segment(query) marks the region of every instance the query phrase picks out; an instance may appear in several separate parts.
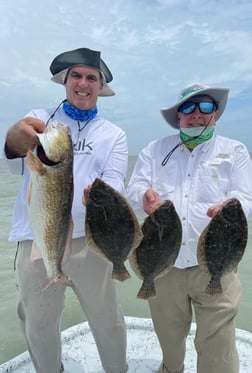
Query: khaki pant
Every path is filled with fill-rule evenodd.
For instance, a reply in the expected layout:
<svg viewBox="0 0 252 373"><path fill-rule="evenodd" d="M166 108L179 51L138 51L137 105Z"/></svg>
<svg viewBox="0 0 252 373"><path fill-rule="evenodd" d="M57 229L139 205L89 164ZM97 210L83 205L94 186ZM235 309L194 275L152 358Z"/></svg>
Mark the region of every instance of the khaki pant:
<svg viewBox="0 0 252 373"><path fill-rule="evenodd" d="M123 373L127 371L126 356L126 330L121 307L118 303L115 282L111 279L112 265L104 261L87 249L84 238L72 240L72 253L68 261L63 268L64 273L72 279L73 289L87 318L95 340L104 370L108 373ZM24 241L19 243L16 259L16 277L18 293L17 311L30 355L37 373L60 373L61 359L61 342L60 325L61 315L64 305L65 287L57 282L41 293L41 289L47 277L42 259L31 261L30 257L32 241Z"/></svg>
<svg viewBox="0 0 252 373"><path fill-rule="evenodd" d="M196 323L197 327L195 339L195 346L197 353L197 373L239 373L239 360L235 342L235 328L234 319L237 313L240 299L240 282L236 273L233 272L223 277L221 281L224 293L212 296L205 293L205 289L209 281L209 276L201 272L198 266L185 269L172 269L169 273L155 281L157 296L148 299L155 330L157 334L163 353L163 361L159 369L159 373L182 373L184 370L184 361L186 349L186 338L189 332L192 319L192 307L194 310Z"/></svg>

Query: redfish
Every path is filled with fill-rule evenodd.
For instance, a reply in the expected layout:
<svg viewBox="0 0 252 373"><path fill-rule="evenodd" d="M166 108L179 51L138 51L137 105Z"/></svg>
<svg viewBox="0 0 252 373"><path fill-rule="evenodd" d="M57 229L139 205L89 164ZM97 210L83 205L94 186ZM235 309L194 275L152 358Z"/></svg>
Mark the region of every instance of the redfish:
<svg viewBox="0 0 252 373"><path fill-rule="evenodd" d="M35 148L34 152L28 150L26 162L30 170L30 181L27 198L27 202L29 218L34 237L31 260L38 258L38 251L43 259L48 278L42 289L49 287L53 282L60 282L66 285L71 285L71 281L65 275L62 270L62 263L64 252L66 257L70 251L72 231L72 221L71 212L73 197L73 148L70 129L64 124L56 122L50 122L44 133L38 134L40 145Z"/></svg>

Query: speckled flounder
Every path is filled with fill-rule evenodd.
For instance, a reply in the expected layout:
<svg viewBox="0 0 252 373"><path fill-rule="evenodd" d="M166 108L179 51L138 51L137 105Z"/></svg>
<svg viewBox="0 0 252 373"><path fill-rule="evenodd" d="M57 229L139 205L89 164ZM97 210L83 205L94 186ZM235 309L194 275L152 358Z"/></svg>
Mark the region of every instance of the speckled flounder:
<svg viewBox="0 0 252 373"><path fill-rule="evenodd" d="M138 246L142 238L141 228L133 210L125 198L117 191L102 180L97 177L91 187L86 204L86 210L85 227L87 243L91 249L103 258L113 264L112 278L122 281L128 279L130 275L124 264L133 249Z"/></svg>
<svg viewBox="0 0 252 373"><path fill-rule="evenodd" d="M145 220L142 226L142 229L144 236L139 246L134 251L129 259L131 266L134 271L143 281L142 285L137 295L138 298L147 299L156 294L154 280L168 272L173 266L178 255L181 244L182 236L182 226L178 215L171 200L167 200L150 214Z"/></svg>
<svg viewBox="0 0 252 373"><path fill-rule="evenodd" d="M50 122L44 133L38 134L41 145L37 146L34 152L28 151L26 161L30 171L30 183L27 198L27 205L30 222L34 237L34 239L31 256L32 261L42 256L47 271L48 279L44 285L43 290L55 282L60 282L67 286L72 284L62 271L61 267L64 254L70 251L72 227L72 222L71 213L73 193L73 149L70 130L67 125L56 122Z"/></svg>
<svg viewBox="0 0 252 373"><path fill-rule="evenodd" d="M198 244L197 255L200 268L211 276L210 281L206 289L206 293L212 295L222 293L221 280L222 276L236 269L244 253L247 244L248 230L247 220L242 208L241 203L235 198L231 198L225 202L221 210L213 217L200 236Z"/></svg>

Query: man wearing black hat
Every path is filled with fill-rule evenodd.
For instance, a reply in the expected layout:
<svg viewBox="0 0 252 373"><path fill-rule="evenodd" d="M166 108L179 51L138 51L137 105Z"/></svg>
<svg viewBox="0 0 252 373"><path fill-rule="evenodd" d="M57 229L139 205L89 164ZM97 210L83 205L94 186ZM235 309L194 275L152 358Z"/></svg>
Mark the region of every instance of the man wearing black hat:
<svg viewBox="0 0 252 373"><path fill-rule="evenodd" d="M8 167L14 173L24 175L16 202L13 217L13 223L9 239L18 242L16 261L16 274L18 294L18 314L32 360L37 373L58 373L64 371L61 353L60 322L64 301L65 286L58 284L53 285L41 294L40 290L45 279L45 269L42 259L31 261L32 235L27 212L26 199L29 176L25 157L28 150L33 150L35 145L39 144L37 133L43 133L48 122L53 120L67 124L71 130L74 149L74 196L72 210L73 222L72 251L64 272L71 277L74 291L88 320L93 333L104 370L108 373L123 373L127 371L126 356L126 330L121 306L118 302L115 284L111 277L112 265L102 260L88 249L85 239L84 225L85 217L85 208L82 203L83 189L87 190L97 176L122 193L128 165L128 153L126 136L124 131L107 120L99 116L96 104L99 96L111 96L115 94L108 84L113 78L109 69L100 56L100 52L85 48L81 48L60 54L52 62L50 68L53 81L63 85L66 90L66 97L57 108L34 110L10 128L6 136L5 149L5 156Z"/></svg>
<svg viewBox="0 0 252 373"><path fill-rule="evenodd" d="M197 326L195 342L197 353L197 373L239 373L239 360L235 342L235 317L238 312L240 296L240 282L235 270L227 274L221 280L223 292L215 295L206 294L206 290L210 277L200 269L197 256L197 245L201 234L212 218L222 207L225 201L234 197L240 201L247 218L252 218L252 166L250 156L245 146L237 141L215 134L216 122L223 113L227 101L228 89L219 87L211 87L196 83L186 87L180 92L176 104L161 110L165 120L174 128L180 132L152 142L141 151L129 182L126 195L138 215L145 217L153 211L165 200L171 200L180 218L182 229L182 243L173 268L167 273L155 281L156 295L148 299L154 326L163 352L163 359L158 373L184 373L184 361L186 350L186 340L192 321L193 309Z"/></svg>

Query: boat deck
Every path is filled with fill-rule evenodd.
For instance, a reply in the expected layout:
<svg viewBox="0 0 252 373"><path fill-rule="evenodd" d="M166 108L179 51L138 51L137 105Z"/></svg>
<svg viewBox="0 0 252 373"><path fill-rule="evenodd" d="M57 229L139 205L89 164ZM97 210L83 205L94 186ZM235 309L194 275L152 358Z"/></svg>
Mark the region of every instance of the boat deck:
<svg viewBox="0 0 252 373"><path fill-rule="evenodd" d="M127 328L127 352L129 369L127 373L145 373L156 372L161 362L161 352L156 335L153 331L153 327L151 319L130 317L125 317ZM74 326L62 332L63 361L65 368L65 373L104 373L101 364L93 337L87 322L85 322ZM240 373L251 373L252 361L252 333L240 329L236 329L237 345L240 357ZM28 352L24 353L5 363L0 366L0 373L36 373L30 360ZM194 348L195 324L193 324L187 340L187 350L185 362L185 373L196 373L196 353Z"/></svg>

